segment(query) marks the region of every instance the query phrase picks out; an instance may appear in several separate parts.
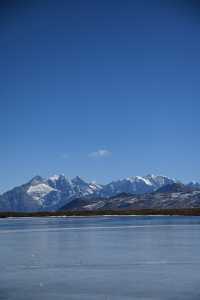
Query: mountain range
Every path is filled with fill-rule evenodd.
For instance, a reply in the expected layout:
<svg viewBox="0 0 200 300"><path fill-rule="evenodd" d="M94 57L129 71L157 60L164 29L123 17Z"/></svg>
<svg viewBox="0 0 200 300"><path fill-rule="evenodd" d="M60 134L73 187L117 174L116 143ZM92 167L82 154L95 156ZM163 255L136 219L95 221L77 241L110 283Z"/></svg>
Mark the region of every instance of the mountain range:
<svg viewBox="0 0 200 300"><path fill-rule="evenodd" d="M26 183L0 195L0 211L54 211L62 209L81 209L85 210L100 209L120 209L147 208L190 207L197 207L200 196L200 184L195 182L185 185L173 179L163 176L147 175L142 177L138 176L130 177L122 179L103 185L98 184L94 182L88 182L77 176L77 177L70 179L63 175L55 175L46 179L40 176L36 176Z"/></svg>
<svg viewBox="0 0 200 300"><path fill-rule="evenodd" d="M80 210L84 211L97 210L106 210L104 211L113 210L125 210L148 209L173 209L196 208L200 208L200 189L197 190L185 185L178 183L174 183L162 187L155 191L150 193L140 194L128 194L124 193L108 198L96 198L88 199L83 197L75 199L70 202L60 209L65 210L75 211Z"/></svg>

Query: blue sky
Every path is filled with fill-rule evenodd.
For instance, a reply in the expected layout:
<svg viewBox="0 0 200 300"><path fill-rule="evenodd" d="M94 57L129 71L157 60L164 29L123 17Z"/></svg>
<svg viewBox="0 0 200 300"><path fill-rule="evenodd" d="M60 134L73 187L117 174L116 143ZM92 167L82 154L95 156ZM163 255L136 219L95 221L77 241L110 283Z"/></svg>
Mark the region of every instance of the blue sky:
<svg viewBox="0 0 200 300"><path fill-rule="evenodd" d="M1 9L0 34L0 105L0 190L3 191L15 185L21 184L35 175L49 176L55 173L63 173L69 176L79 175L90 180L95 180L101 183L131 175L143 175L148 173L161 174L187 181L200 179L200 141L199 137L200 127L199 115L200 107L200 19L199 6L196 1L161 1L157 0L123 1L76 0L70 1L37 1L22 1L3 1Z"/></svg>

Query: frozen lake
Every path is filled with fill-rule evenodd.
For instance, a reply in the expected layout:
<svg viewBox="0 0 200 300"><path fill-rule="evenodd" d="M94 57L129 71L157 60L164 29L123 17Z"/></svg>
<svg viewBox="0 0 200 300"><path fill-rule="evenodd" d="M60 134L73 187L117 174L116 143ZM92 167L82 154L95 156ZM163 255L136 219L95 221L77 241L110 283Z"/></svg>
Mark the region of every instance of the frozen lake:
<svg viewBox="0 0 200 300"><path fill-rule="evenodd" d="M0 300L34 300L38 299L47 300L101 300L135 300L143 299L154 300L200 300L200 217L129 217L54 218L38 218L0 219Z"/></svg>

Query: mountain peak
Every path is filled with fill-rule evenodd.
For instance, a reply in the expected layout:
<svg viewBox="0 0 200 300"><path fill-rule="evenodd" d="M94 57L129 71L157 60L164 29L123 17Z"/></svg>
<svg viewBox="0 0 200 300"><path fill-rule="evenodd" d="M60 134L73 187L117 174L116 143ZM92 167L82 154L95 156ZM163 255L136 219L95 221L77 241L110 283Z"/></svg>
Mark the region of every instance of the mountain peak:
<svg viewBox="0 0 200 300"><path fill-rule="evenodd" d="M56 174L54 175L48 178L50 179L48 180L55 181L59 180L60 177L61 176Z"/></svg>
<svg viewBox="0 0 200 300"><path fill-rule="evenodd" d="M143 177L149 178L153 178L158 177L156 175L152 174L148 174L145 176Z"/></svg>
<svg viewBox="0 0 200 300"><path fill-rule="evenodd" d="M65 175L64 174L60 174L58 175L56 174L52 176L47 179L50 180L54 182L55 181L59 181L61 179L66 179Z"/></svg>
<svg viewBox="0 0 200 300"><path fill-rule="evenodd" d="M42 176L37 175L33 177L29 182L29 184L34 185L40 183L44 181L44 178L40 177Z"/></svg>
<svg viewBox="0 0 200 300"><path fill-rule="evenodd" d="M77 176L73 178L72 181L73 183L80 184L87 184L87 183L84 179L79 176Z"/></svg>

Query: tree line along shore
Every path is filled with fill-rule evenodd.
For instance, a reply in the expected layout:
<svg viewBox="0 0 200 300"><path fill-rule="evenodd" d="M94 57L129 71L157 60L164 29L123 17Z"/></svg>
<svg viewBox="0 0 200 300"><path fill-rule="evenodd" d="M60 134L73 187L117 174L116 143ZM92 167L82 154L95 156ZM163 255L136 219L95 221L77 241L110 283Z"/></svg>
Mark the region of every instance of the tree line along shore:
<svg viewBox="0 0 200 300"><path fill-rule="evenodd" d="M157 209L125 210L114 210L108 210L86 211L65 211L49 212L45 211L35 212L0 212L0 218L19 217L62 217L67 216L65 217L76 216L81 216L85 217L92 216L116 215L121 216L125 215L126 216L146 216L151 215L156 216L160 215L167 216L200 216L200 208L193 208L191 209Z"/></svg>

